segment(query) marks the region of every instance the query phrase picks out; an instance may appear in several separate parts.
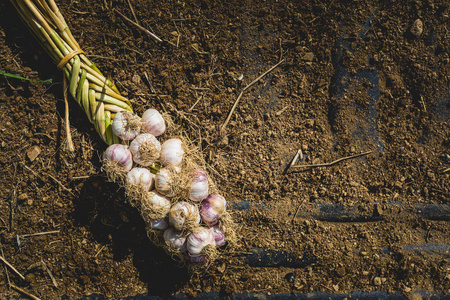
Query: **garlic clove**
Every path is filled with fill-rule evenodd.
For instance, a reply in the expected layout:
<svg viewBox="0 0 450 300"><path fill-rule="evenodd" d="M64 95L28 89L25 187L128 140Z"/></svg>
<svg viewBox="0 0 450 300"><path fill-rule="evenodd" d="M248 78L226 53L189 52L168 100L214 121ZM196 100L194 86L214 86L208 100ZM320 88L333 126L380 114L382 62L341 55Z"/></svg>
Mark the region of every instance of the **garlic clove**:
<svg viewBox="0 0 450 300"><path fill-rule="evenodd" d="M205 200L202 201L201 206L201 212L200 210L201 217L204 223L211 227L215 225L226 210L226 201L224 197L217 194L213 194L208 196Z"/></svg>
<svg viewBox="0 0 450 300"><path fill-rule="evenodd" d="M161 146L158 140L152 134L144 133L145 134L140 134L131 142L130 147L130 151L133 157L133 161L142 166L149 166L155 162L160 157Z"/></svg>
<svg viewBox="0 0 450 300"><path fill-rule="evenodd" d="M180 139L174 138L173 139L169 139L164 142L161 146L160 160L161 162L164 166L169 165L176 166L180 166L182 162L184 153L182 142Z"/></svg>
<svg viewBox="0 0 450 300"><path fill-rule="evenodd" d="M191 175L192 179L191 187L190 190L189 195L189 199L195 202L200 202L203 200L208 197L209 191L208 180L206 172L200 169L198 169L193 171Z"/></svg>
<svg viewBox="0 0 450 300"><path fill-rule="evenodd" d="M215 240L212 231L203 227L196 227L188 237L186 246L189 253L194 256L197 256L202 254L202 250L208 245L214 246L215 248Z"/></svg>
<svg viewBox="0 0 450 300"><path fill-rule="evenodd" d="M130 151L127 147L127 146L119 144L114 144L109 146L106 150L103 155L103 159L108 162L115 164L121 169L126 172L130 171L132 167L133 164L132 155Z"/></svg>
<svg viewBox="0 0 450 300"><path fill-rule="evenodd" d="M166 245L174 249L178 249L182 250L185 246L186 240L186 235L181 232L170 227L165 230L163 235Z"/></svg>
<svg viewBox="0 0 450 300"><path fill-rule="evenodd" d="M200 217L198 207L185 201L181 201L176 203L170 208L169 217L169 222L177 231L191 230L199 225L200 221Z"/></svg>
<svg viewBox="0 0 450 300"><path fill-rule="evenodd" d="M166 126L164 119L160 113L157 110L153 109L147 109L142 116L141 121L141 129L143 132L152 134L157 137L161 135L165 132Z"/></svg>
<svg viewBox="0 0 450 300"><path fill-rule="evenodd" d="M136 115L131 112L127 111L121 111L115 114L112 124L112 129L114 134L123 140L131 140L135 138L139 133L141 129L141 124L140 126L141 119Z"/></svg>
<svg viewBox="0 0 450 300"><path fill-rule="evenodd" d="M128 172L127 177L127 182L132 185L141 186L144 191L148 191L152 189L154 185L154 179L155 175L152 174L148 169L144 168L135 167Z"/></svg>

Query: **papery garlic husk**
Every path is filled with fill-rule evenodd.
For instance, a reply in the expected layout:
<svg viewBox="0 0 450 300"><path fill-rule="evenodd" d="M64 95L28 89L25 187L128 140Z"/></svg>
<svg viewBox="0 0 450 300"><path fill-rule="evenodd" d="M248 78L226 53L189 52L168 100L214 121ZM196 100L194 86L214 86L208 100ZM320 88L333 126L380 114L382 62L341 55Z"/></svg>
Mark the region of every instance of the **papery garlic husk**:
<svg viewBox="0 0 450 300"><path fill-rule="evenodd" d="M200 169L195 169L191 174L191 182L189 194L189 199L195 202L200 202L208 197L209 193L209 187L208 180L206 172Z"/></svg>
<svg viewBox="0 0 450 300"><path fill-rule="evenodd" d="M141 120L141 128L142 132L149 133L155 136L156 137L161 135L165 132L166 128L165 120L162 116L157 110L153 109L147 109L143 114Z"/></svg>
<svg viewBox="0 0 450 300"><path fill-rule="evenodd" d="M157 161L160 156L161 146L160 142L153 135L148 133L143 133L145 134L140 134L131 142L130 147L130 151L133 157L133 161L142 166L149 166Z"/></svg>
<svg viewBox="0 0 450 300"><path fill-rule="evenodd" d="M169 216L169 222L176 230L181 231L191 231L195 228L199 226L200 220L199 210L197 206L184 201L176 202L170 209Z"/></svg>
<svg viewBox="0 0 450 300"><path fill-rule="evenodd" d="M166 166L168 167L161 168L155 175L155 188L158 192L167 197L173 197L177 188L178 180L176 180L177 178L177 172L175 168L170 166Z"/></svg>
<svg viewBox="0 0 450 300"><path fill-rule="evenodd" d="M109 146L106 150L103 155L103 167L109 179L113 181L124 180L126 173L130 171L133 165L132 155L127 146L119 144L114 144Z"/></svg>
<svg viewBox="0 0 450 300"><path fill-rule="evenodd" d="M173 251L179 251L183 252L186 251L186 234L182 232L178 231L173 228L169 227L164 231L164 235L163 235L166 245Z"/></svg>
<svg viewBox="0 0 450 300"><path fill-rule="evenodd" d="M210 227L216 225L219 220L226 210L226 201L224 197L217 194L213 194L208 196L205 200L202 201L200 214L203 221L205 223Z"/></svg>
<svg viewBox="0 0 450 300"><path fill-rule="evenodd" d="M153 189L154 185L154 175L148 169L135 167L128 172L126 178L125 189L126 195L129 201L132 206L137 206L140 202L141 197L142 199L142 194L147 192L152 189Z"/></svg>
<svg viewBox="0 0 450 300"><path fill-rule="evenodd" d="M223 231L218 225L216 225L210 228L210 229L212 232L213 233L216 245L216 247L220 247L224 245L225 245L226 240L225 235L224 229Z"/></svg>
<svg viewBox="0 0 450 300"><path fill-rule="evenodd" d="M165 166L169 165L176 166L181 166L183 159L184 152L183 148L183 144L181 140L176 138L172 138L174 139L169 139L164 142L161 146L160 159L161 163Z"/></svg>
<svg viewBox="0 0 450 300"><path fill-rule="evenodd" d="M211 230L204 227L196 227L191 233L188 237L186 244L187 250L191 256L205 256L209 261L213 261L217 256L217 252L215 242L214 235Z"/></svg>
<svg viewBox="0 0 450 300"><path fill-rule="evenodd" d="M139 133L141 129L141 118L133 113L128 111L121 111L115 114L112 125L112 129L113 133L123 140L131 140L135 138Z"/></svg>
<svg viewBox="0 0 450 300"><path fill-rule="evenodd" d="M140 208L141 214L145 220L146 218L151 219L160 219L166 217L170 210L170 201L164 196L155 192L151 191L142 195Z"/></svg>

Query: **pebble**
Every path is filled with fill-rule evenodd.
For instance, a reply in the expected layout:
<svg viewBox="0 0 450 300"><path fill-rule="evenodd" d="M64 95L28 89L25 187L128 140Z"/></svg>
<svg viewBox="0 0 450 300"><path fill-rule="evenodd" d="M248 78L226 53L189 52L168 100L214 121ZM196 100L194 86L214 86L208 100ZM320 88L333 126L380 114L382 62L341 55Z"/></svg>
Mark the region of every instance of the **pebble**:
<svg viewBox="0 0 450 300"><path fill-rule="evenodd" d="M382 284L381 278L379 277L375 277L373 281L374 283L374 285L379 286Z"/></svg>
<svg viewBox="0 0 450 300"><path fill-rule="evenodd" d="M346 272L345 268L344 267L340 267L336 269L336 274L340 277L341 277L345 276Z"/></svg>
<svg viewBox="0 0 450 300"><path fill-rule="evenodd" d="M305 53L302 58L305 61L313 61L314 57L314 54L311 52L307 52L309 53Z"/></svg>
<svg viewBox="0 0 450 300"><path fill-rule="evenodd" d="M421 20L419 19L417 19L413 24L410 29L410 31L415 37L419 37L422 34L423 30L423 24Z"/></svg>
<svg viewBox="0 0 450 300"><path fill-rule="evenodd" d="M30 161L33 162L38 156L41 152L41 149L36 145L33 146L26 150L26 154Z"/></svg>

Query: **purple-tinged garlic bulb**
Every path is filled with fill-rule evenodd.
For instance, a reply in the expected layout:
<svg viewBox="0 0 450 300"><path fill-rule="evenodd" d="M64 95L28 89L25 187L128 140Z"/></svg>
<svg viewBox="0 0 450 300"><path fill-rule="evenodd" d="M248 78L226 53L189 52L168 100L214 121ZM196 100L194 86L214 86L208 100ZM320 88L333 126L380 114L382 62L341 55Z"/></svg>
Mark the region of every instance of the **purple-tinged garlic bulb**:
<svg viewBox="0 0 450 300"><path fill-rule="evenodd" d="M143 194L141 201L141 213L144 219L160 219L166 217L170 210L170 201L164 196L152 191Z"/></svg>
<svg viewBox="0 0 450 300"><path fill-rule="evenodd" d="M203 250L206 246L210 245L215 248L215 240L212 231L203 227L196 227L188 237L187 240L187 245L186 243L187 251L193 256L198 256L202 254L203 254Z"/></svg>
<svg viewBox="0 0 450 300"><path fill-rule="evenodd" d="M177 231L173 228L170 227L164 231L164 235L163 235L166 245L173 249L178 249L182 251L186 250L185 246L186 242L186 236L183 232Z"/></svg>
<svg viewBox="0 0 450 300"><path fill-rule="evenodd" d="M169 216L169 222L176 230L180 231L191 230L199 226L200 220L199 210L198 210L197 206L183 201L175 203L170 209Z"/></svg>
<svg viewBox="0 0 450 300"><path fill-rule="evenodd" d="M131 143L130 146L130 150L133 156L133 161L142 166L149 166L155 162L160 157L161 146L158 140L153 135L148 133L138 135Z"/></svg>
<svg viewBox="0 0 450 300"><path fill-rule="evenodd" d="M149 133L155 136L156 137L161 135L165 132L166 126L164 119L160 113L157 110L153 109L147 109L142 116L141 123L141 128L142 132Z"/></svg>
<svg viewBox="0 0 450 300"><path fill-rule="evenodd" d="M133 164L132 155L127 146L119 144L114 144L109 146L103 154L103 158L105 163L111 165L115 165L119 170L117 171L122 171L127 172L131 170Z"/></svg>
<svg viewBox="0 0 450 300"><path fill-rule="evenodd" d="M213 233L216 244L216 247L220 247L224 245L225 243L225 235L224 230L223 230L216 225L210 228L210 229L212 232Z"/></svg>
<svg viewBox="0 0 450 300"><path fill-rule="evenodd" d="M196 169L198 170L194 170L191 174L192 180L189 193L189 199L195 202L200 202L206 198L207 198L209 194L209 190L207 174L202 170L200 169Z"/></svg>
<svg viewBox="0 0 450 300"><path fill-rule="evenodd" d="M123 140L131 140L135 138L139 133L141 129L141 124L140 126L141 119L136 115L131 112L127 111L119 111L115 116L112 123L112 129L114 134Z"/></svg>
<svg viewBox="0 0 450 300"><path fill-rule="evenodd" d="M148 169L135 167L128 172L127 177L127 182L132 185L135 185L141 187L143 191L148 191L152 189L154 185L154 177L155 175L151 173Z"/></svg>
<svg viewBox="0 0 450 300"><path fill-rule="evenodd" d="M188 261L194 263L205 263L209 260L205 257L207 256L202 255L194 256L189 253L188 252L186 256Z"/></svg>
<svg viewBox="0 0 450 300"><path fill-rule="evenodd" d="M184 151L182 146L182 142L180 139L174 138L173 139L169 139L164 142L161 147L160 159L161 163L165 166L169 165L174 166L176 167L181 165L183 159Z"/></svg>
<svg viewBox="0 0 450 300"><path fill-rule="evenodd" d="M226 210L226 201L224 197L220 195L216 194L212 194L207 197L201 204L201 217L204 223L211 227L215 225L219 220Z"/></svg>

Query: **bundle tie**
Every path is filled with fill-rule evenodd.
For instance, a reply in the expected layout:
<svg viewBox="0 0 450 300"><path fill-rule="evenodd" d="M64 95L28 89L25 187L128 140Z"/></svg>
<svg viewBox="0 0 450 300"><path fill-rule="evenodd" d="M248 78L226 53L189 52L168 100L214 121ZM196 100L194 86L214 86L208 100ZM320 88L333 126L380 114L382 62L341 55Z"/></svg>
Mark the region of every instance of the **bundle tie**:
<svg viewBox="0 0 450 300"><path fill-rule="evenodd" d="M84 51L80 49L76 49L66 55L60 62L57 67L60 69L63 69L66 64L67 64L69 60L73 58L75 55L85 53Z"/></svg>

